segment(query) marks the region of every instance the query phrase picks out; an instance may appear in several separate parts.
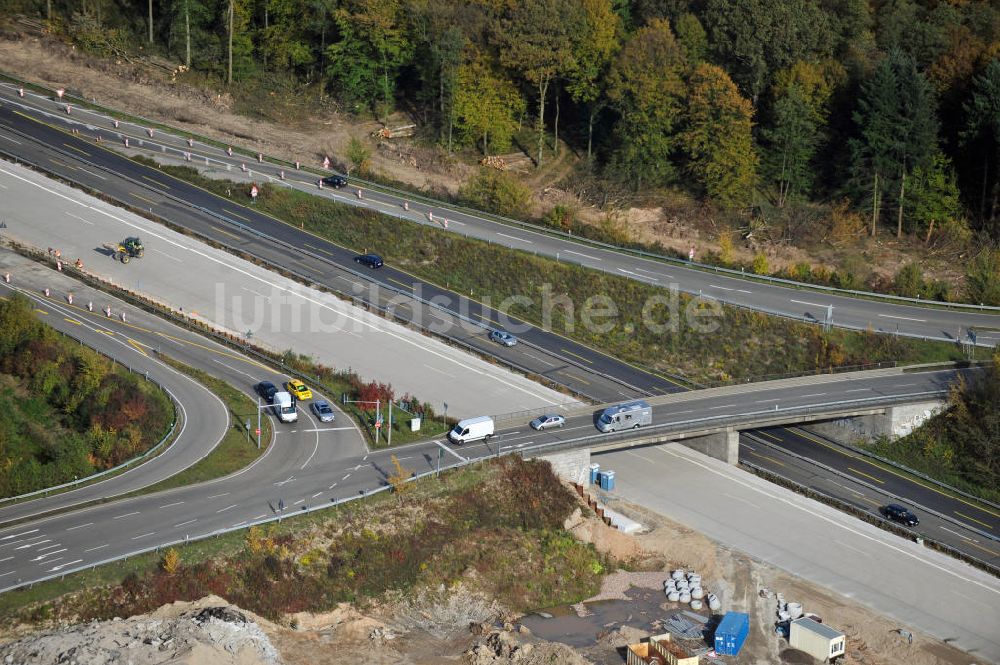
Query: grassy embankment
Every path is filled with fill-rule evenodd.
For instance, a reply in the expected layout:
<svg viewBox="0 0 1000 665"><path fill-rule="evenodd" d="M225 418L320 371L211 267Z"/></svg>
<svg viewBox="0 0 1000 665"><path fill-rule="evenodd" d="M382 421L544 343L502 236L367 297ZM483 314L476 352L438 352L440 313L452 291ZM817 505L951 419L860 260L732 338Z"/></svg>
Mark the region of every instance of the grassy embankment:
<svg viewBox="0 0 1000 665"><path fill-rule="evenodd" d="M580 543L561 527L577 502L544 463L506 457L407 484L404 494L382 493L319 513L294 517L268 528L245 530L178 548L179 566L163 566L164 560L152 555L0 595L0 614L11 622L73 616L83 620L143 613L164 603L216 593L245 608L271 618L295 611L324 611L343 601L377 599L388 592L407 592L460 582L495 598L514 611L574 602L594 594L607 563L591 546Z"/></svg>
<svg viewBox="0 0 1000 665"><path fill-rule="evenodd" d="M174 407L166 393L155 384L134 375L98 353L58 333L35 316L31 302L22 296L0 300L0 496L12 496L68 482L118 465L152 448L167 434L175 418Z"/></svg>
<svg viewBox="0 0 1000 665"><path fill-rule="evenodd" d="M650 320L670 327L657 332L643 324L643 307L652 297L671 297L667 289L463 237L284 188L264 184L256 206L264 212L356 251L366 248L383 254L389 263L432 283L497 304L514 295L526 295L532 303L511 305L510 313L536 324L543 324L543 288L555 298L566 295L575 306L575 316L562 306L551 308L551 328L614 356L655 371L681 375L704 384L891 361L910 363L961 359L961 350L954 345L840 330L823 332L818 326L803 324L731 307L723 307L714 332L699 332L687 309L707 311L707 307L682 294L676 297L678 315L672 315L667 307L655 307ZM599 294L607 296L616 304L620 315L612 319L597 318L597 322L609 324L606 331L581 325L580 312L589 297ZM188 167L163 167L163 170L225 197L227 188L242 192L239 185L205 178Z"/></svg>

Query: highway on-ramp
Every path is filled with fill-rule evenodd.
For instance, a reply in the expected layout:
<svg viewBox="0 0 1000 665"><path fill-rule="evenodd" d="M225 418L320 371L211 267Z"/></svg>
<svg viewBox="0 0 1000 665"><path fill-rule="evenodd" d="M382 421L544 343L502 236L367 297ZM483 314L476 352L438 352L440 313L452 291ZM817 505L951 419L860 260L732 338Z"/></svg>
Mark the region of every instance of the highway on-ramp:
<svg viewBox="0 0 1000 665"><path fill-rule="evenodd" d="M697 269L675 262L661 261L545 233L526 226L503 223L464 210L450 209L445 205L412 202L404 209L404 196L365 189L362 197L356 196L357 185L355 180L345 191L325 191L322 195L417 222L442 225L428 218L437 212L437 219L449 219L448 230L525 251L546 255L654 285L676 284L682 291L745 307L807 321L830 322L836 326L954 341L967 338L969 328L982 328L976 339L981 344L995 346L1000 337L1000 313L981 313L969 308L938 309L903 303L868 300L833 293L799 289ZM78 107L66 114L67 103L29 92L20 98L14 85L0 85L0 98L7 107L60 127L74 129L91 139L100 133L110 144L122 145L127 137L136 146L178 159L189 159L192 166L229 169L238 180L247 168L260 180L282 181L305 190L316 190L316 176L279 164L259 163L240 154L230 155L222 148L124 121L115 123L108 115ZM4 119L19 130L49 140L37 123ZM140 180L145 173L136 168L130 172ZM305 163L319 157L304 155Z"/></svg>

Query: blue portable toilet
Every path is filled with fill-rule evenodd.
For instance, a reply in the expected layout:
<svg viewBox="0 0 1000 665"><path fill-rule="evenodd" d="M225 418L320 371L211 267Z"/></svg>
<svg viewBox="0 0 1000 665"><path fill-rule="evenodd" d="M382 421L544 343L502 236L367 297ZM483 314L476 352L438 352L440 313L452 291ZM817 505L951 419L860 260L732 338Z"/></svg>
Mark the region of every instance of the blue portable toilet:
<svg viewBox="0 0 1000 665"><path fill-rule="evenodd" d="M601 473L600 476L600 486L602 490L607 491L613 490L615 485L615 474L613 470L609 470Z"/></svg>
<svg viewBox="0 0 1000 665"><path fill-rule="evenodd" d="M600 465L596 463L592 463L589 468L590 475L589 476L591 485L598 484L599 482L600 469Z"/></svg>
<svg viewBox="0 0 1000 665"><path fill-rule="evenodd" d="M749 632L749 614L738 612L727 612L715 630L714 641L714 649L718 654L736 656L742 648Z"/></svg>

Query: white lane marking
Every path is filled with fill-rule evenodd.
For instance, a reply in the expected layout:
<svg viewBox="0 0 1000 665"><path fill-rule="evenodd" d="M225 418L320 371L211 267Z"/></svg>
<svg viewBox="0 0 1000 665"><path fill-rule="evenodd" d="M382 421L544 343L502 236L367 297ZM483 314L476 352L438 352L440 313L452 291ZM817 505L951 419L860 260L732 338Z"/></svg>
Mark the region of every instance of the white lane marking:
<svg viewBox="0 0 1000 665"><path fill-rule="evenodd" d="M772 403L780 401L780 398L774 398L772 399L758 400L753 403L757 404L768 403Z"/></svg>
<svg viewBox="0 0 1000 665"><path fill-rule="evenodd" d="M968 541L975 542L971 538L953 530L943 526L939 525L939 529L940 528Z"/></svg>
<svg viewBox="0 0 1000 665"><path fill-rule="evenodd" d="M512 239L517 241L522 242L529 244L534 244L533 241L502 233L497 232L497 235Z"/></svg>
<svg viewBox="0 0 1000 665"><path fill-rule="evenodd" d="M737 406L737 405L733 404L735 405L724 405L712 407L709 407L708 410L715 410L720 409L731 408Z"/></svg>
<svg viewBox="0 0 1000 665"><path fill-rule="evenodd" d="M208 500L221 497L226 496L230 493L228 492L224 493L223 493L207 497Z"/></svg>
<svg viewBox="0 0 1000 665"><path fill-rule="evenodd" d="M231 524L231 528L235 528L240 526L244 524L246 524L247 520L242 520L244 521L241 521L232 525Z"/></svg>
<svg viewBox="0 0 1000 665"><path fill-rule="evenodd" d="M525 352L524 351L524 355L529 357L545 365L550 366L555 366L554 363L549 362L531 353Z"/></svg>
<svg viewBox="0 0 1000 665"><path fill-rule="evenodd" d="M172 529L173 528L177 528L199 521L195 518L178 524L173 525Z"/></svg>
<svg viewBox="0 0 1000 665"><path fill-rule="evenodd" d="M67 211L66 213L67 215L85 223L89 225L94 225L94 222L91 221Z"/></svg>
<svg viewBox="0 0 1000 665"><path fill-rule="evenodd" d="M722 290L727 291L734 291L735 289L733 288L725 287L712 284L708 284L709 288L713 288Z"/></svg>
<svg viewBox="0 0 1000 665"><path fill-rule="evenodd" d="M112 518L116 520L126 517L134 515L140 514L140 511L136 511L114 517Z"/></svg>
<svg viewBox="0 0 1000 665"><path fill-rule="evenodd" d="M0 577L2 577L13 574L17 571L8 571L10 572L0 574ZM4 138L6 138L5 136Z"/></svg>
<svg viewBox="0 0 1000 665"><path fill-rule="evenodd" d="M423 362L423 365L427 368L451 378L455 378L455 375L444 371L429 364Z"/></svg>
<svg viewBox="0 0 1000 665"><path fill-rule="evenodd" d="M693 408L688 410L678 411L672 411L671 414L674 415L692 413L694 412Z"/></svg>
<svg viewBox="0 0 1000 665"><path fill-rule="evenodd" d="M662 273L650 271L638 268L634 270L641 273L645 273L650 275L654 275L662 277L669 279L673 279L672 276Z"/></svg>
<svg viewBox="0 0 1000 665"><path fill-rule="evenodd" d="M266 513L254 517L251 519L256 520L257 520L265 518L267 516Z"/></svg>
<svg viewBox="0 0 1000 665"><path fill-rule="evenodd" d="M752 294L752 291L747 290L743 289L734 289L738 292L746 294Z"/></svg>
<svg viewBox="0 0 1000 665"><path fill-rule="evenodd" d="M68 531L86 527L91 526L95 523L90 522L92 523L87 523L78 525L71 527L66 528L66 531Z"/></svg>
<svg viewBox="0 0 1000 665"><path fill-rule="evenodd" d="M583 257L589 259L597 261L601 261L602 259L598 257L595 257L585 254L571 250L566 250L562 253L571 254Z"/></svg>
<svg viewBox="0 0 1000 665"><path fill-rule="evenodd" d="M15 550L19 550L34 547L43 543L51 542L51 539L46 539L33 543L29 543L16 547Z"/></svg>
<svg viewBox="0 0 1000 665"><path fill-rule="evenodd" d="M84 167L77 166L76 168L102 180L106 180L107 178L88 169L82 168Z"/></svg>
<svg viewBox="0 0 1000 665"><path fill-rule="evenodd" d="M352 430L355 428L351 427L331 427L329 428L318 428L297 430L303 432L326 432L331 431Z"/></svg>
<svg viewBox="0 0 1000 665"><path fill-rule="evenodd" d="M870 388L858 388L856 389L846 390L845 393L859 392L864 391L868 391L872 389Z"/></svg>
<svg viewBox="0 0 1000 665"><path fill-rule="evenodd" d="M463 457L439 441L434 442L443 450L453 455L462 461L467 463L468 459Z"/></svg>
<svg viewBox="0 0 1000 665"><path fill-rule="evenodd" d="M895 384L894 387L910 387L918 385L919 384L913 383L908 383L906 384Z"/></svg>
<svg viewBox="0 0 1000 665"><path fill-rule="evenodd" d="M636 277L643 277L635 272L621 268L620 267L616 269L624 274L630 275ZM656 282L660 281L657 278L653 277L646 278Z"/></svg>
<svg viewBox="0 0 1000 665"><path fill-rule="evenodd" d="M877 545L887 548L946 574L993 593L1000 595L1000 587L995 588L985 583L965 576L953 570L881 538L870 535L854 527L808 507L798 500L798 496L791 498L770 491L764 487L754 485L735 476L721 471L690 457L672 450L665 446L661 445L654 448L659 451L699 467L708 472L740 485L748 490L783 504L792 509L800 511Z"/></svg>
<svg viewBox="0 0 1000 665"><path fill-rule="evenodd" d="M179 502L176 502L160 506L160 509L168 508L171 507L184 504L186 502L182 501L177 501Z"/></svg>
<svg viewBox="0 0 1000 665"><path fill-rule="evenodd" d="M924 323L927 321L924 319L919 319L915 318L905 317L883 314L878 314L879 317L884 318L903 320L907 321L920 322Z"/></svg>
<svg viewBox="0 0 1000 665"><path fill-rule="evenodd" d="M44 559L52 555L68 551L68 548L62 548L64 549L57 550L40 555L30 560L31 561L39 561Z"/></svg>
<svg viewBox="0 0 1000 665"><path fill-rule="evenodd" d="M293 503L293 505L298 505L302 503L304 503L305 499L301 499Z"/></svg>
<svg viewBox="0 0 1000 665"><path fill-rule="evenodd" d="M342 481L344 481L351 476L351 473L347 473L342 479Z"/></svg>
<svg viewBox="0 0 1000 665"><path fill-rule="evenodd" d="M0 134L0 138L2 138L18 145L22 145L21 142L7 136Z"/></svg>
<svg viewBox="0 0 1000 665"><path fill-rule="evenodd" d="M724 495L734 500L739 501L759 510L760 506L742 497L741 497L727 493L724 493Z"/></svg>
<svg viewBox="0 0 1000 665"><path fill-rule="evenodd" d="M321 495L322 493L323 492L318 492L311 496L313 497L310 498L315 498Z"/></svg>
<svg viewBox="0 0 1000 665"><path fill-rule="evenodd" d="M817 397L826 395L826 393L816 393L812 394L809 394L797 396L800 398L804 398Z"/></svg>
<svg viewBox="0 0 1000 665"><path fill-rule="evenodd" d="M337 486L337 483L334 483L327 489L331 490Z"/></svg>
<svg viewBox="0 0 1000 665"><path fill-rule="evenodd" d="M182 260L170 254L158 249L154 248L149 248L154 252L162 255L174 261L179 263L183 263Z"/></svg>
<svg viewBox="0 0 1000 665"><path fill-rule="evenodd" d="M753 452L756 452L757 449L752 446L748 445L750 444L742 444L744 447Z"/></svg>
<svg viewBox="0 0 1000 665"><path fill-rule="evenodd" d="M142 534L131 538L132 540L136 540L150 536L154 535L156 533L154 532L150 532L148 533Z"/></svg>
<svg viewBox="0 0 1000 665"><path fill-rule="evenodd" d="M61 564L50 569L48 572L56 572L66 567L83 561L83 559L80 559Z"/></svg>
<svg viewBox="0 0 1000 665"><path fill-rule="evenodd" d="M794 300L790 300L791 303L806 305L819 308L826 309L827 305L818 304L805 301Z"/></svg>
<svg viewBox="0 0 1000 665"><path fill-rule="evenodd" d="M99 546L83 550L86 553L102 549L110 546L108 545L110 544L104 544Z"/></svg>
<svg viewBox="0 0 1000 665"><path fill-rule="evenodd" d="M232 371L236 372L245 376L255 381L257 377L239 369L213 358L213 361L223 366Z"/></svg>
<svg viewBox="0 0 1000 665"><path fill-rule="evenodd" d="M227 506L227 507L220 510L216 511L217 514L220 513L227 511L230 509L237 507L240 504L232 504L234 505Z"/></svg>
<svg viewBox="0 0 1000 665"><path fill-rule="evenodd" d="M53 548L58 547L62 544L61 543L57 543L52 545L41 548L38 549L37 552L42 552ZM61 550L64 551L66 550Z"/></svg>
<svg viewBox="0 0 1000 665"><path fill-rule="evenodd" d="M864 494L842 483L834 481L832 483L841 487L845 490L854 494L860 497L864 497Z"/></svg>
<svg viewBox="0 0 1000 665"><path fill-rule="evenodd" d="M36 528L31 530L5 536L3 536L0 540L8 540L13 538L17 538L28 534L37 532L40 530Z"/></svg>

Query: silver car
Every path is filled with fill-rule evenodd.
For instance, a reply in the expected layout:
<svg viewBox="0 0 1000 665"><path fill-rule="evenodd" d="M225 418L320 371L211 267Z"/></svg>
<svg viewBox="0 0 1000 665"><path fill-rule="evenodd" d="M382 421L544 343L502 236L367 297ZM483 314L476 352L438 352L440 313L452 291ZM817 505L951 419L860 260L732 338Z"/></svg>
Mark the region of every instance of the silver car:
<svg viewBox="0 0 1000 665"><path fill-rule="evenodd" d="M316 400L311 403L310 407L321 422L333 422L335 418L334 412L328 402L324 400Z"/></svg>
<svg viewBox="0 0 1000 665"><path fill-rule="evenodd" d="M552 414L547 414L536 418L529 423L531 427L536 430L542 430L554 427L563 427L566 419L562 415Z"/></svg>
<svg viewBox="0 0 1000 665"><path fill-rule="evenodd" d="M490 339L495 342L508 347L514 347L517 343L517 339L514 335L502 330L493 330L490 334Z"/></svg>

